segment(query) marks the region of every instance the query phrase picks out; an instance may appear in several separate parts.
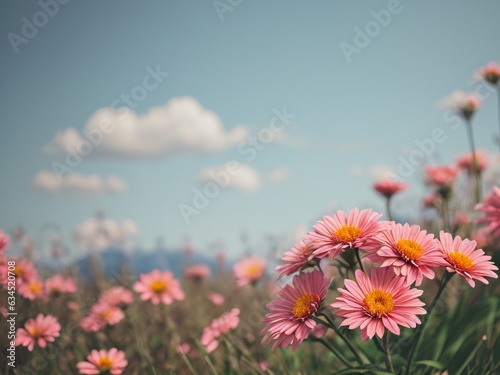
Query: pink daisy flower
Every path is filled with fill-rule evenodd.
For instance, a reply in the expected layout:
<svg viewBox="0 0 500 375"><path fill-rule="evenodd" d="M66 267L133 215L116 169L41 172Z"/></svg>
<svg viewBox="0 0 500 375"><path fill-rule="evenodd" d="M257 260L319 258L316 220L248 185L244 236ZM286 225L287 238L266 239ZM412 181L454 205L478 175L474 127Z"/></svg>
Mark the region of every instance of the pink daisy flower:
<svg viewBox="0 0 500 375"><path fill-rule="evenodd" d="M38 277L38 273L33 263L25 258L10 258L9 260L15 261L15 267L13 272L16 276L16 284L19 288L23 283ZM3 281L2 279L4 285L7 286L7 280L8 273L2 271L1 276L2 274Z"/></svg>
<svg viewBox="0 0 500 375"><path fill-rule="evenodd" d="M8 246L10 241L9 237L0 229L0 252L1 252L7 249Z"/></svg>
<svg viewBox="0 0 500 375"><path fill-rule="evenodd" d="M89 314L80 321L80 327L86 332L97 332L103 328L108 325L114 325L120 322L125 316L123 312L119 307L110 304L106 302L98 302L92 306Z"/></svg>
<svg viewBox="0 0 500 375"><path fill-rule="evenodd" d="M57 274L45 280L45 289L47 294L51 295L56 295L66 293L72 293L76 292L77 288L75 282L75 280L71 277L65 277L59 274Z"/></svg>
<svg viewBox="0 0 500 375"><path fill-rule="evenodd" d="M121 305L128 305L132 303L134 299L133 294L131 291L121 286L114 286L103 292L99 298L99 302L107 302L108 304L116 306Z"/></svg>
<svg viewBox="0 0 500 375"><path fill-rule="evenodd" d="M239 323L239 319L240 309L235 308L230 311L225 313L221 316L213 320L210 325L204 328L202 336L200 340L201 344L204 346L207 353L211 353L213 351L218 347L219 343L217 339L222 335L227 333L231 330L236 328Z"/></svg>
<svg viewBox="0 0 500 375"><path fill-rule="evenodd" d="M500 65L494 62L490 62L486 67L483 67L478 70L474 75L474 80L484 79L488 82L493 85L497 85L499 83L500 79Z"/></svg>
<svg viewBox="0 0 500 375"><path fill-rule="evenodd" d="M387 223L378 221L382 215L371 210L367 209L360 211L356 207L346 215L343 211L337 211L334 216L324 216L323 220L317 222L314 226L315 232L307 233L305 241L309 243L316 249L313 253L314 257L322 258L326 257L335 258L347 249L357 248L363 250L369 250L374 248L378 245L377 236L385 227Z"/></svg>
<svg viewBox="0 0 500 375"><path fill-rule="evenodd" d="M422 308L425 304L417 298L422 295L423 291L416 289L410 289L410 285L406 283L403 278L397 277L391 268L381 268L372 270L370 277L359 269L355 271L356 282L348 279L344 281L346 289L339 288L340 295L331 306L336 309L334 315L345 319L339 326L348 326L351 330L359 327L362 340L372 339L375 334L382 338L386 329L396 335L400 334L399 326L415 328L417 324L421 323L416 314L426 314L426 311Z"/></svg>
<svg viewBox="0 0 500 375"><path fill-rule="evenodd" d="M322 309L322 305L330 283L330 280L324 277L321 271L317 270L300 273L294 276L292 280L292 285L286 285L278 292L278 298L265 305L269 311L263 319L263 322L267 324L261 333L265 336L261 343L266 346L269 342L274 341L272 348L273 350L279 346L284 347L291 345L292 350L296 350L314 329L317 324L313 317Z"/></svg>
<svg viewBox="0 0 500 375"><path fill-rule="evenodd" d="M491 261L491 256L485 255L484 251L480 249L476 249L476 242L466 239L462 239L457 235L454 239L451 234L440 231L441 250L444 255L445 264L447 267L448 272L455 272L464 277L471 287L475 287L475 283L474 279L486 284L490 283L484 277L498 278L498 276L494 271L499 269Z"/></svg>
<svg viewBox="0 0 500 375"><path fill-rule="evenodd" d="M307 265L310 260L312 254L315 249L310 243L306 243L303 239L301 241L295 244L290 251L285 252L281 258L282 264L276 267L275 271L279 273L278 279L284 276L287 276L298 271Z"/></svg>
<svg viewBox="0 0 500 375"><path fill-rule="evenodd" d="M474 168L473 155L471 151L467 153L462 155L457 159L457 166L461 169L465 171L470 175L475 174ZM484 152L480 150L475 151L476 164L479 171L483 171L487 167L487 163Z"/></svg>
<svg viewBox="0 0 500 375"><path fill-rule="evenodd" d="M475 112L480 108L482 104L482 100L477 94L473 93L466 93L459 91L454 91L450 96L443 99L440 103L443 108L447 108L451 109L455 111L461 115L466 119L470 119Z"/></svg>
<svg viewBox="0 0 500 375"><path fill-rule="evenodd" d="M256 256L248 257L241 260L233 266L235 280L238 286L244 286L250 284L254 284L263 277L266 270L266 264L265 260L261 258Z"/></svg>
<svg viewBox="0 0 500 375"><path fill-rule="evenodd" d="M439 249L439 242L435 239L433 234L429 234L424 230L420 230L420 226L405 224L403 225L392 222L389 225L388 230L381 234L380 239L382 246L372 258L374 261L383 260L381 267L387 267L392 266L396 275L404 277L409 285L415 282L418 287L421 284L424 276L432 280L435 275L432 269L442 265L442 255Z"/></svg>
<svg viewBox="0 0 500 375"><path fill-rule="evenodd" d="M89 375L96 375L104 373L109 373L113 375L121 375L125 369L128 363L124 352L114 348L107 351L103 349L99 351L94 349L87 357L88 362L84 361L77 362L77 367L80 374Z"/></svg>
<svg viewBox="0 0 500 375"><path fill-rule="evenodd" d="M35 345L45 348L48 342L54 342L56 337L60 335L61 326L60 325L55 317L50 315L45 316L40 314L34 319L30 319L25 323L24 328L20 328L17 332L16 339L16 346L22 345L28 347L29 352L33 350Z"/></svg>
<svg viewBox="0 0 500 375"><path fill-rule="evenodd" d="M393 180L389 178L384 179L377 182L373 185L373 189L377 192L383 196L387 198L391 198L395 194L402 191L406 190L407 186L406 182L400 182Z"/></svg>
<svg viewBox="0 0 500 375"><path fill-rule="evenodd" d="M454 167L448 166L438 166L436 167L427 167L425 171L427 176L426 179L426 184L431 185L442 187L448 187L454 184L458 170Z"/></svg>
<svg viewBox="0 0 500 375"><path fill-rule="evenodd" d="M218 293L210 293L208 294L207 295L207 299L209 299L214 305L219 306L223 304L225 300L223 295L222 295Z"/></svg>
<svg viewBox="0 0 500 375"><path fill-rule="evenodd" d="M185 269L184 274L185 279L190 280L197 282L201 281L203 279L207 278L210 274L210 269L208 265L202 264L197 264L189 266L188 265Z"/></svg>
<svg viewBox="0 0 500 375"><path fill-rule="evenodd" d="M172 304L176 300L183 300L185 297L184 293L179 282L170 271L161 271L156 269L147 274L141 274L139 280L134 284L133 289L137 292L141 294L141 300L145 301L149 301L153 304L157 304L162 303L166 305Z"/></svg>
<svg viewBox="0 0 500 375"><path fill-rule="evenodd" d="M45 297L44 286L41 280L36 276L26 281L19 285L18 291L20 295L29 300L42 299Z"/></svg>
<svg viewBox="0 0 500 375"><path fill-rule="evenodd" d="M500 187L495 186L490 194L485 198L483 202L476 205L474 209L481 211L485 213L485 217L480 219L478 222L483 223L488 223L493 236L500 236Z"/></svg>

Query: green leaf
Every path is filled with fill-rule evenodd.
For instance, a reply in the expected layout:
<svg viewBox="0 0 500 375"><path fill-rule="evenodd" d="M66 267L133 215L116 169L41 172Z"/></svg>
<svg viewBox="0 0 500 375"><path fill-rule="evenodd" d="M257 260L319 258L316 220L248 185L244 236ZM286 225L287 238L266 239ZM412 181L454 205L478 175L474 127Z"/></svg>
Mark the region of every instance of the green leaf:
<svg viewBox="0 0 500 375"><path fill-rule="evenodd" d="M384 370L376 368L356 367L355 368L347 369L333 373L336 375L340 375L359 374L365 374L386 375L394 375L394 373Z"/></svg>
<svg viewBox="0 0 500 375"><path fill-rule="evenodd" d="M434 368L440 370L444 369L444 365L436 361L430 360L422 360L414 363L417 365L420 365Z"/></svg>

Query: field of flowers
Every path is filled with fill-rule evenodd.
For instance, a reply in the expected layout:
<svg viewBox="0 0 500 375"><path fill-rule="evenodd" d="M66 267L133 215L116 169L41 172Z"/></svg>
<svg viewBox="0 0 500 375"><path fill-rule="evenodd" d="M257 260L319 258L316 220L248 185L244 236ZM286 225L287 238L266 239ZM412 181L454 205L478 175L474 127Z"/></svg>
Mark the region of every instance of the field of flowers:
<svg viewBox="0 0 500 375"><path fill-rule="evenodd" d="M387 177L372 186L386 202L386 213L356 208L323 216L292 249L280 249L281 259L265 259L256 255L244 256L231 267L226 265L223 254L217 257L218 270L214 273L207 264L195 264L187 250L182 278L176 278L170 269L156 269L146 274L134 275L124 266L114 278L103 273L97 253L91 259L92 280L85 279L72 267L61 268L56 273L38 268L30 258L10 255L13 236L0 230L1 324L1 374L30 374L277 374L500 374L500 284L498 277L500 234L500 187L485 186L482 174L487 162L474 145L473 116L482 104L477 95L459 94L448 103L464 122L471 150L451 164L425 168L428 194L421 205L436 214L418 223L395 222L391 214L392 197L407 188L407 183ZM479 71L478 77L498 89L500 79L500 66L492 64Z"/></svg>

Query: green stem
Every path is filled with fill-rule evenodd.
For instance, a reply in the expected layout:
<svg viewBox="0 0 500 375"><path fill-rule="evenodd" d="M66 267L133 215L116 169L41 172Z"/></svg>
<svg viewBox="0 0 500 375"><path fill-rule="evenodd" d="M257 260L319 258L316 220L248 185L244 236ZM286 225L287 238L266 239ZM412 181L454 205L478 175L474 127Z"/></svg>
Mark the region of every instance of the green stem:
<svg viewBox="0 0 500 375"><path fill-rule="evenodd" d="M324 317L328 322L330 326L345 343L356 358L357 362L361 365L363 365L364 364L359 354L356 349L349 340L334 323L325 313L321 313L320 315Z"/></svg>
<svg viewBox="0 0 500 375"><path fill-rule="evenodd" d="M359 267L364 273L364 269L362 264L361 259L359 252L359 249L357 248L353 249L355 250L355 254L358 262Z"/></svg>
<svg viewBox="0 0 500 375"><path fill-rule="evenodd" d="M475 203L479 203L481 200L482 187L481 186L481 178L479 169L477 163L477 159L474 140L472 128L472 124L470 119L467 119L466 122L467 133L472 156L473 168L473 173L475 177L476 182L475 187Z"/></svg>
<svg viewBox="0 0 500 375"><path fill-rule="evenodd" d="M388 371L394 372L394 368L393 366L392 359L390 351L390 333L391 332L387 331L385 337L385 345L386 365Z"/></svg>
<svg viewBox="0 0 500 375"><path fill-rule="evenodd" d="M388 197L386 200L386 210L388 218L389 221L393 221L391 213L390 205L391 201L391 197Z"/></svg>
<svg viewBox="0 0 500 375"><path fill-rule="evenodd" d="M408 357L406 370L405 374L410 375L413 360L417 349L420 345L421 340L423 336L422 335L423 332L431 314L435 306L446 286L453 276L453 273L448 273L442 278L440 286L434 298L429 307L426 315L422 319L422 323L417 327L410 351Z"/></svg>
<svg viewBox="0 0 500 375"><path fill-rule="evenodd" d="M498 141L498 145L500 149L500 81L497 86L497 90L498 108L498 114L499 128Z"/></svg>

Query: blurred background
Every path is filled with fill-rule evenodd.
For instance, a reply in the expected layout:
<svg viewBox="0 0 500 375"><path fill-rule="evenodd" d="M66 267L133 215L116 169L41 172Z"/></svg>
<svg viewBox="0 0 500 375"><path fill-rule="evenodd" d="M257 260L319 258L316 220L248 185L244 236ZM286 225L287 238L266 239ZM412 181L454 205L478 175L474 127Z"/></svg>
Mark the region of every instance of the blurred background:
<svg viewBox="0 0 500 375"><path fill-rule="evenodd" d="M421 202L427 191L422 183L425 166L447 164L469 150L464 127L457 116L440 107L443 98L458 90L482 95L484 103L473 119L476 146L487 155L486 186L499 182L497 93L491 86L473 80L473 71L500 58L498 47L500 3L496 1L426 1L314 2L225 0L215 1L39 1L4 1L0 4L1 35L0 110L0 226L12 236L11 252L31 256L39 262L55 265L79 262L93 252L101 253L110 266L123 251L135 264L176 262L183 252L195 251L202 260L215 262L214 253L224 251L230 260L248 253L264 255L285 250L290 243L300 238L318 218L337 209L370 208L383 212L385 203L371 189L376 180L388 176L407 181L410 187L393 200L395 218L419 223L424 213Z"/></svg>

